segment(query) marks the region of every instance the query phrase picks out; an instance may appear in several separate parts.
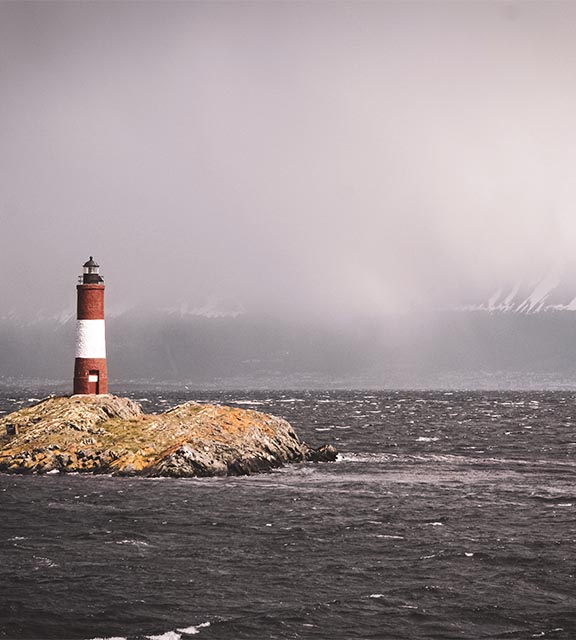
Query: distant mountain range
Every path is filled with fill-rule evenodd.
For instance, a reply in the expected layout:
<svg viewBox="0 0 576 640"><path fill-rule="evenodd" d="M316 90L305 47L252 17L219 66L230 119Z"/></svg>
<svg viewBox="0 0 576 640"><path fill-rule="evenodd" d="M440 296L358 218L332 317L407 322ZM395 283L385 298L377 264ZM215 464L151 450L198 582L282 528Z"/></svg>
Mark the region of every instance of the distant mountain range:
<svg viewBox="0 0 576 640"><path fill-rule="evenodd" d="M130 385L136 387L173 385L195 388L319 388L344 387L405 388L576 388L576 299L567 283L550 277L526 284L520 283L494 293L483 302L457 305L432 312L417 312L379 317L363 317L317 322L303 317L296 319L247 312L235 301L213 300L194 308L184 304L153 312L140 309L107 312L108 360L112 390ZM34 380L66 387L72 378L75 320L73 311L53 315L42 313L25 321L12 314L0 319L0 383Z"/></svg>

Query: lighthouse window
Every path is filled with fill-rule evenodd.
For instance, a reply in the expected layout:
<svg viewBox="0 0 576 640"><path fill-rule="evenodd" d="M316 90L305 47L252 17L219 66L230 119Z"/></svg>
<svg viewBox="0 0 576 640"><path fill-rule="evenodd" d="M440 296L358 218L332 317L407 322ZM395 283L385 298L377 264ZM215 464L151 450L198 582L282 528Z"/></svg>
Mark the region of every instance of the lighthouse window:
<svg viewBox="0 0 576 640"><path fill-rule="evenodd" d="M88 378L88 382L98 382L99 377L99 373L98 370L90 370L89 373Z"/></svg>

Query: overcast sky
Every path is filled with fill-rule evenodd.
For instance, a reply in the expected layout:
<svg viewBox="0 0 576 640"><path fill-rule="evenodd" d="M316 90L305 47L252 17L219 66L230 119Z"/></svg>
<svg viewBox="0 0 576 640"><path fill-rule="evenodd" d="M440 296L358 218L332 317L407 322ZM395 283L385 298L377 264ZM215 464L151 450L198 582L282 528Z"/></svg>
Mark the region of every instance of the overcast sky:
<svg viewBox="0 0 576 640"><path fill-rule="evenodd" d="M49 2L36 2L0 2L0 315L73 308L76 278L89 255L96 256L106 281L108 306L115 309L147 302L153 306L199 305L216 298L236 299L249 311L265 307L297 314L378 314L455 302L521 277L529 277L576 262L576 2L306 1L284 2Z"/></svg>

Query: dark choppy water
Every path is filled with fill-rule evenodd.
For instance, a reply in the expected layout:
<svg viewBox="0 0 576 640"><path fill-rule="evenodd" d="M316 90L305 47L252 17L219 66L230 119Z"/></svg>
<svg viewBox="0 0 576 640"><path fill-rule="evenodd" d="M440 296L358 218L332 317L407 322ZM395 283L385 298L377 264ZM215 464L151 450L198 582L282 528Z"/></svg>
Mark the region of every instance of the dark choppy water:
<svg viewBox="0 0 576 640"><path fill-rule="evenodd" d="M142 405L153 411L189 399L237 403L285 416L311 443L334 442L342 453L338 463L294 465L270 474L231 479L126 479L79 476L0 476L0 638L138 638L185 639L392 638L576 638L576 395L566 393L318 392L286 393L235 393L148 394ZM17 409L27 397L0 397L1 411Z"/></svg>

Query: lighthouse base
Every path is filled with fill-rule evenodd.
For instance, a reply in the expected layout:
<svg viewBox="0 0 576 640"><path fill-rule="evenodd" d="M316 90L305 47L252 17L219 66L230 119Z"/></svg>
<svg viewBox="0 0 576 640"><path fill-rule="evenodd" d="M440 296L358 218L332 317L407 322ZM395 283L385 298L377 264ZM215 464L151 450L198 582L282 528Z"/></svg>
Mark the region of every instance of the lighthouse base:
<svg viewBox="0 0 576 640"><path fill-rule="evenodd" d="M108 394L108 384L106 358L75 358L73 394Z"/></svg>

